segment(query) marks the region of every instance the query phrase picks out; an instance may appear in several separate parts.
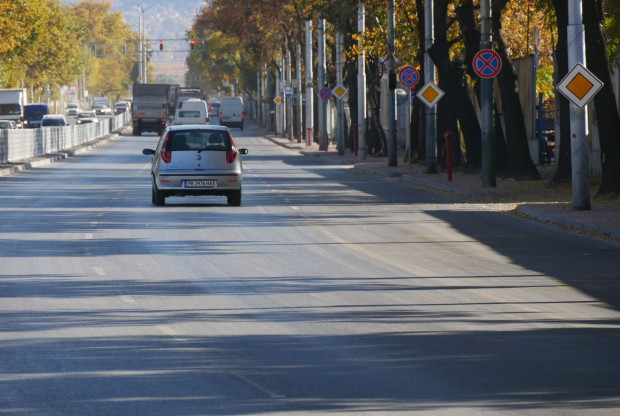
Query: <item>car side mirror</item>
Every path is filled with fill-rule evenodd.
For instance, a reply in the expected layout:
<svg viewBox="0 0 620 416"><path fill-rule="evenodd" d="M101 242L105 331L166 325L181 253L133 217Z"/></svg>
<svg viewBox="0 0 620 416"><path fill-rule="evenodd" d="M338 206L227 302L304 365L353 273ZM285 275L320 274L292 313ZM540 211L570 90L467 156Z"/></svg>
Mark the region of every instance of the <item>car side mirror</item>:
<svg viewBox="0 0 620 416"><path fill-rule="evenodd" d="M243 155L248 154L249 152L247 148L240 148L242 149L238 149L239 153Z"/></svg>
<svg viewBox="0 0 620 416"><path fill-rule="evenodd" d="M153 155L155 154L155 150L151 149L143 149L142 152L143 155Z"/></svg>

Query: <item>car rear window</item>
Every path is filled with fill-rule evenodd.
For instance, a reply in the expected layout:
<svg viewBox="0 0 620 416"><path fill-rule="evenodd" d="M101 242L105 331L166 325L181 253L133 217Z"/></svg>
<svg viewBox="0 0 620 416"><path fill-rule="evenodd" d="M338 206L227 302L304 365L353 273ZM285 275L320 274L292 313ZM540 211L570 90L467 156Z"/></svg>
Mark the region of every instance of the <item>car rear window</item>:
<svg viewBox="0 0 620 416"><path fill-rule="evenodd" d="M222 150L224 151L230 148L230 142L227 131L220 131L195 130L193 131L176 131L170 133L170 137L169 150L174 151L179 151L188 150L192 151L201 150Z"/></svg>
<svg viewBox="0 0 620 416"><path fill-rule="evenodd" d="M42 122L42 126L64 126L67 124L63 121L65 120L59 119L51 118L49 119L44 119Z"/></svg>
<svg viewBox="0 0 620 416"><path fill-rule="evenodd" d="M184 118L200 118L200 111L180 111L179 113L179 117Z"/></svg>

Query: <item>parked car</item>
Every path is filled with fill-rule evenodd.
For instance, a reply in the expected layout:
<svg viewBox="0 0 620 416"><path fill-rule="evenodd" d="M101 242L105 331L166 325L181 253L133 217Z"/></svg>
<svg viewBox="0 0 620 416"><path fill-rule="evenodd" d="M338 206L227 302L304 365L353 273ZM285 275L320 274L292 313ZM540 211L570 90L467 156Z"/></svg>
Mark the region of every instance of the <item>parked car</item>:
<svg viewBox="0 0 620 416"><path fill-rule="evenodd" d="M62 114L48 114L44 115L41 121L41 127L63 127L68 125L66 117Z"/></svg>
<svg viewBox="0 0 620 416"><path fill-rule="evenodd" d="M111 109L107 106L103 104L96 104L92 106L92 108L98 116L102 115L106 116L115 114L114 113L112 109Z"/></svg>
<svg viewBox="0 0 620 416"><path fill-rule="evenodd" d="M91 111L83 111L78 114L76 119L76 123L79 124L95 123L98 122L98 117L95 111L89 110Z"/></svg>
<svg viewBox="0 0 620 416"><path fill-rule="evenodd" d="M18 127L16 122L12 120L0 120L0 129L17 129Z"/></svg>
<svg viewBox="0 0 620 416"><path fill-rule="evenodd" d="M80 107L78 103L68 103L66 109L66 115L69 116L77 116L77 114L81 111Z"/></svg>
<svg viewBox="0 0 620 416"><path fill-rule="evenodd" d="M219 124L230 127L238 127L243 131L244 125L244 112L243 101L241 97L222 97L220 105L220 117Z"/></svg>
<svg viewBox="0 0 620 416"><path fill-rule="evenodd" d="M204 125L181 125L167 127L160 138L156 149L143 149L143 155L153 155L151 171L152 183L152 203L159 206L165 205L165 198L171 196L202 195L217 195L226 196L228 204L234 206L241 205L243 170L241 156L247 154L248 150L244 148L238 149L228 128L222 126Z"/></svg>

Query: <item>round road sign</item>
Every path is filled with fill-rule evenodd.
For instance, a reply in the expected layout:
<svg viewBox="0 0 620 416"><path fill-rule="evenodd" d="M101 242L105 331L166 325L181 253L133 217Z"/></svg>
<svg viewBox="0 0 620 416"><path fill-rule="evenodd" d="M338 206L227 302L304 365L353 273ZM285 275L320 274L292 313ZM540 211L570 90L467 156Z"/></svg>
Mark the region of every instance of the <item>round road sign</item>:
<svg viewBox="0 0 620 416"><path fill-rule="evenodd" d="M476 54L473 61L473 68L477 75L481 77L486 79L495 77L500 71L502 66L502 62L500 57L498 53L492 50L488 49L483 49Z"/></svg>
<svg viewBox="0 0 620 416"><path fill-rule="evenodd" d="M403 86L408 87L414 87L418 83L420 79L420 75L418 70L411 66L406 66L400 70L399 75L399 80Z"/></svg>
<svg viewBox="0 0 620 416"><path fill-rule="evenodd" d="M332 92L330 88L328 87L322 87L320 91L320 96L323 100L328 101L332 96Z"/></svg>

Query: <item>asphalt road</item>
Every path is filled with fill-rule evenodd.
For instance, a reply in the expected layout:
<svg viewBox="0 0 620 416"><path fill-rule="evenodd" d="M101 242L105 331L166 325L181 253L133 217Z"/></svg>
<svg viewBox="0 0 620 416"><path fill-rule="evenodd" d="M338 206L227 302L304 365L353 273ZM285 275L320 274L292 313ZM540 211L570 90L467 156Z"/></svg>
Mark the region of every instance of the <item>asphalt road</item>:
<svg viewBox="0 0 620 416"><path fill-rule="evenodd" d="M150 204L149 158L141 154L142 148L155 147L156 135L122 136L93 152L0 180L0 314L0 415L328 415L620 415L620 246L561 231L385 178L366 174L282 149L250 130L232 130L238 146L251 150L244 158L245 174L242 207L227 207L225 197L168 198L165 208Z"/></svg>

